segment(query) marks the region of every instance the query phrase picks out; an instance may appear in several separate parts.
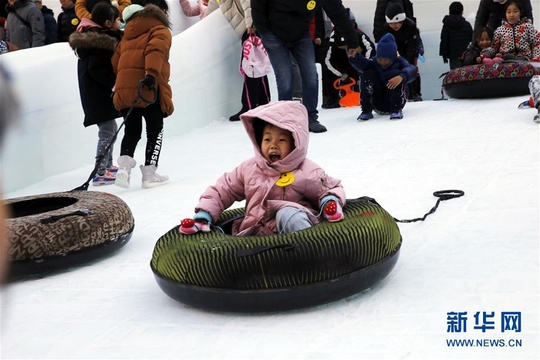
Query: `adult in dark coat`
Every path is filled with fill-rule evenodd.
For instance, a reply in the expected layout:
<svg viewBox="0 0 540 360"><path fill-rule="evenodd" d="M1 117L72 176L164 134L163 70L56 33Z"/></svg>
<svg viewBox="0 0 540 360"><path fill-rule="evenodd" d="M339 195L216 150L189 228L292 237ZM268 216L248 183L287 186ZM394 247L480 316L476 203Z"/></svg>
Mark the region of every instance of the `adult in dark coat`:
<svg viewBox="0 0 540 360"><path fill-rule="evenodd" d="M53 10L48 8L42 4L42 0L32 0L36 6L41 12L43 16L44 23L45 29L45 45L51 44L57 42L57 24L55 19Z"/></svg>
<svg viewBox="0 0 540 360"><path fill-rule="evenodd" d="M71 33L75 32L81 20L76 16L74 5L75 5L75 0L60 0L62 11L58 16L57 21L57 42L67 42Z"/></svg>
<svg viewBox="0 0 540 360"><path fill-rule="evenodd" d="M505 15L504 6L507 0L480 0L475 20L474 29L475 33L485 27L489 28L493 31L499 26L500 26ZM533 22L533 14L531 0L519 0L523 5L523 12L520 16L526 18Z"/></svg>
<svg viewBox="0 0 540 360"><path fill-rule="evenodd" d="M443 57L444 64L449 62L450 70L461 66L461 59L468 46L473 35L472 25L462 16L463 12L463 5L459 2L452 2L449 7L449 15L446 15L443 19L443 25L441 33L439 55Z"/></svg>
<svg viewBox="0 0 540 360"><path fill-rule="evenodd" d="M293 87L293 68L291 60L291 54L298 63L302 80L302 102L307 108L309 120L309 130L316 133L325 132L326 128L318 122L317 104L318 100L318 77L315 62L314 49L309 30L310 24L316 11L321 7L335 26L346 38L348 56L353 56L357 53L358 41L355 30L350 22L348 14L340 0L320 0L316 1L298 0L251 0L252 16L255 27L260 34L264 45L268 53L276 78L279 100L291 100Z"/></svg>

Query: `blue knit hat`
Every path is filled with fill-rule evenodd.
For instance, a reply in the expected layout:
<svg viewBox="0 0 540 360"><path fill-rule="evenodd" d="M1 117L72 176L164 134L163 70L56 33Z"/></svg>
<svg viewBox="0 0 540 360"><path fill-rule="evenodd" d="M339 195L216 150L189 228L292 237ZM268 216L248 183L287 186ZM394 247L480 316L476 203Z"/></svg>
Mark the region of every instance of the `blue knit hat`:
<svg viewBox="0 0 540 360"><path fill-rule="evenodd" d="M377 45L376 52L377 57L382 58L387 58L392 60L396 60L398 56L397 50L397 46L393 34L387 33L381 38Z"/></svg>
<svg viewBox="0 0 540 360"><path fill-rule="evenodd" d="M128 22L131 17L136 13L144 9L144 7L140 5L136 4L133 4L128 6L123 10L122 15L122 17L124 22Z"/></svg>

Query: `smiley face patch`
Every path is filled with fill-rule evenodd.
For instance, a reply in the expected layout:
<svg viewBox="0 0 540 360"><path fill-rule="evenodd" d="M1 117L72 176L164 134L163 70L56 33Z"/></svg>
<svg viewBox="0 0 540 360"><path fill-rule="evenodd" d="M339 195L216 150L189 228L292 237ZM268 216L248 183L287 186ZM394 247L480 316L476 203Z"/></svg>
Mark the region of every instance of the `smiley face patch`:
<svg viewBox="0 0 540 360"><path fill-rule="evenodd" d="M313 10L316 6L316 1L312 1L314 0L310 1L306 4L307 10Z"/></svg>
<svg viewBox="0 0 540 360"><path fill-rule="evenodd" d="M284 187L290 185L294 182L295 178L294 174L291 172L288 172L281 174L279 178L276 182L276 185L282 187Z"/></svg>

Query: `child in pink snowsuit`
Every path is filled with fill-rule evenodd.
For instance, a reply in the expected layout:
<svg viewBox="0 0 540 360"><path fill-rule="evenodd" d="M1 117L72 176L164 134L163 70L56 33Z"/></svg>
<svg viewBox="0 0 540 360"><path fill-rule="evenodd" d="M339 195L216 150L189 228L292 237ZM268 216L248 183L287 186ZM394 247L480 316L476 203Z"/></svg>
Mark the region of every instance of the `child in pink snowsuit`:
<svg viewBox="0 0 540 360"><path fill-rule="evenodd" d="M239 116L254 147L255 155L218 179L215 185L208 187L201 196L192 219L184 219L181 224L180 231L186 234L210 231L210 224L216 221L224 210L228 208L236 201L246 200L246 216L235 221L232 228L233 235L244 236L284 233L306 229L320 222L320 215L330 221L339 221L344 218L342 207L345 203L345 193L340 180L328 176L320 166L306 158L309 140L308 117L306 108L297 101L279 101L260 106Z"/></svg>

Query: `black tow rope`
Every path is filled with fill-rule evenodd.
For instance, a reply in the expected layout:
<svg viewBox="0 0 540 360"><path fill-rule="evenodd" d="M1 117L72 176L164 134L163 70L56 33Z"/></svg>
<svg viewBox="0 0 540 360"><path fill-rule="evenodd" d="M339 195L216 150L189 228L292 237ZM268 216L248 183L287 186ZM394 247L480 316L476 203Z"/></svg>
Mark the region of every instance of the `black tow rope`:
<svg viewBox="0 0 540 360"><path fill-rule="evenodd" d="M434 207L427 213L421 218L410 219L406 220L401 220L394 218L396 222L406 223L410 223L420 221L424 221L429 215L434 213L437 209L441 201L447 200L460 197L464 195L464 191L460 190L441 190L433 193L434 196L438 198L436 203Z"/></svg>
<svg viewBox="0 0 540 360"><path fill-rule="evenodd" d="M138 100L140 100L147 104L153 104L157 99L157 91L154 87L153 91L154 95L153 99L149 100L145 99L142 94L141 90L143 85L142 84L143 80L140 80L137 86L137 91L138 95L136 97L133 101L127 113L119 127L102 154L98 158L95 163L94 169L93 169L85 183L78 187L71 190L72 191L84 191L88 190L89 183L95 176L98 170L99 165L108 152L115 142L120 131L131 114Z"/></svg>

